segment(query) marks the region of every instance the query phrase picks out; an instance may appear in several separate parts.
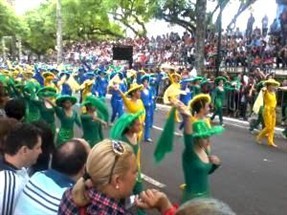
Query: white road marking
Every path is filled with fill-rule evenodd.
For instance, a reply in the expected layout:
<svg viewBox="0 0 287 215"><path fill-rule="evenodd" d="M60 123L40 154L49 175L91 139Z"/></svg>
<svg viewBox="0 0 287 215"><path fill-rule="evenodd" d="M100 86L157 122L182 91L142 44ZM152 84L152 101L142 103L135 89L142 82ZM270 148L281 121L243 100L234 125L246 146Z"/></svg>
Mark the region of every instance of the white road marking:
<svg viewBox="0 0 287 215"><path fill-rule="evenodd" d="M163 188L167 186L166 185L160 182L159 182L156 180L142 173L141 175L142 179L149 183L150 184L151 184L159 188Z"/></svg>

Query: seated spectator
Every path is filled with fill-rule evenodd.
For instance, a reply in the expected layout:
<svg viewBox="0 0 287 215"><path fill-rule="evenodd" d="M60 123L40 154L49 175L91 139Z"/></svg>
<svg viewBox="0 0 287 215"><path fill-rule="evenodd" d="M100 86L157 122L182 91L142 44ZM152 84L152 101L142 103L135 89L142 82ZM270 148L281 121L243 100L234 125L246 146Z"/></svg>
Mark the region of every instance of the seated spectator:
<svg viewBox="0 0 287 215"><path fill-rule="evenodd" d="M202 199L198 198L187 202L180 207L175 214L178 215L235 215L235 213L231 210L229 206L222 202L218 200L214 199Z"/></svg>
<svg viewBox="0 0 287 215"><path fill-rule="evenodd" d="M20 196L15 209L14 213L18 215L37 214L57 214L58 208L63 194L66 189L73 186L76 181L83 175L86 161L90 149L87 145L84 140L74 139L65 143L55 150L52 160L51 169L41 172L35 173L30 179Z"/></svg>
<svg viewBox="0 0 287 215"><path fill-rule="evenodd" d="M23 124L18 126L9 133L3 145L3 157L0 161L0 208L1 214L6 215L13 214L14 208L19 196L19 195L27 182L29 178L28 173L26 168L30 167L32 165L36 162L38 157L41 152L41 139L40 132L35 126L27 124Z"/></svg>
<svg viewBox="0 0 287 215"><path fill-rule="evenodd" d="M4 108L6 104L9 99L9 96L3 84L0 81L0 117L5 117L5 113Z"/></svg>
<svg viewBox="0 0 287 215"><path fill-rule="evenodd" d="M122 142L108 140L104 140L93 147L88 157L86 167L86 173L77 182L74 187L67 190L63 195L58 214L64 215L77 214L109 214L126 215L131 214L126 209L121 200L130 196L136 181L137 173L138 175L137 169L136 158L131 147L127 144ZM149 195L148 199L150 202L138 200L139 206L146 208L156 208L164 214L166 211L175 210L166 197L161 192L149 190L142 194L143 200L145 196Z"/></svg>
<svg viewBox="0 0 287 215"><path fill-rule="evenodd" d="M7 117L9 118L13 118L19 121L23 121L23 120L25 116L26 107L24 101L20 99L12 99L7 102L4 109Z"/></svg>

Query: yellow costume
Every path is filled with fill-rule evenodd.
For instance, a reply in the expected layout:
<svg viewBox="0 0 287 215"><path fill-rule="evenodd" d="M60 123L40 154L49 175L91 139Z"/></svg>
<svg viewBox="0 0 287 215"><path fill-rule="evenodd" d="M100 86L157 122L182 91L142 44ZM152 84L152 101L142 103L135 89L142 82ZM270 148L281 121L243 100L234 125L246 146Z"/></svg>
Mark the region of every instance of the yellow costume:
<svg viewBox="0 0 287 215"><path fill-rule="evenodd" d="M275 92L270 92L267 90L266 89L264 93L263 91L264 106L263 115L265 126L265 128L258 134L257 139L259 141L264 137L267 135L269 135L267 137L268 145L274 145L274 132L276 124L276 109L277 101Z"/></svg>
<svg viewBox="0 0 287 215"><path fill-rule="evenodd" d="M274 79L270 79L264 82L264 83L267 87L267 89L262 89L263 93L263 99L264 103L263 116L265 127L258 135L256 139L258 143L261 143L261 139L267 136L267 142L269 146L273 146L276 147L278 146L274 144L274 134L276 123L276 109L277 103L276 94L274 91L270 91L268 90L268 86L280 87L280 83L274 80Z"/></svg>
<svg viewBox="0 0 287 215"><path fill-rule="evenodd" d="M138 139L141 140L143 131L143 124L145 120L145 111L144 105L141 99L138 99L135 101L127 97L130 93L138 89L143 89L143 86L135 83L136 84L132 84L128 92L125 94L122 93L121 95L126 109L128 113L132 113L135 114L142 111L144 112L144 114L140 115L139 119L142 126L141 128L141 132L139 134Z"/></svg>

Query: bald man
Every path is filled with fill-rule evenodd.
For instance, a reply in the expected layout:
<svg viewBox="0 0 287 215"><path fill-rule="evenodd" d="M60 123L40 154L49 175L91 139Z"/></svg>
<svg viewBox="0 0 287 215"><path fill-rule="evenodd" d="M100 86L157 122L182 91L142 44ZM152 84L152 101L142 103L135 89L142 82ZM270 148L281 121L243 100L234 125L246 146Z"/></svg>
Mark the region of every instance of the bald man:
<svg viewBox="0 0 287 215"><path fill-rule="evenodd" d="M51 168L50 170L35 173L28 182L20 196L15 209L14 214L20 215L23 214L48 214L50 215L57 214L59 204L63 194L66 189L74 185L75 182L84 174L84 170L87 157L90 150L89 144L84 139L72 139L59 147L53 154Z"/></svg>

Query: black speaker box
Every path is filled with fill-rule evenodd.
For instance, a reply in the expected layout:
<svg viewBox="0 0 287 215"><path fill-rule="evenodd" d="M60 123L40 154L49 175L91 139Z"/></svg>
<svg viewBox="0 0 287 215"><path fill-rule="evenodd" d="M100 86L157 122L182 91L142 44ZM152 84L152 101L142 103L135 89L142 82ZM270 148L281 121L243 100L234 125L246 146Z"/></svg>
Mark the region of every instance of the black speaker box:
<svg viewBox="0 0 287 215"><path fill-rule="evenodd" d="M113 49L113 60L123 60L132 61L133 57L133 47L131 46L114 46Z"/></svg>

